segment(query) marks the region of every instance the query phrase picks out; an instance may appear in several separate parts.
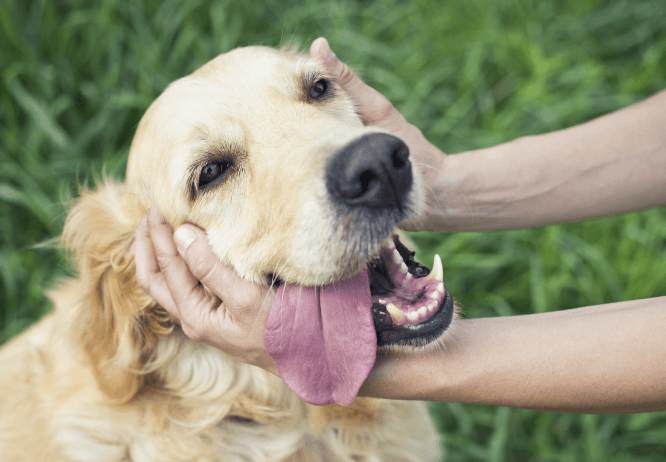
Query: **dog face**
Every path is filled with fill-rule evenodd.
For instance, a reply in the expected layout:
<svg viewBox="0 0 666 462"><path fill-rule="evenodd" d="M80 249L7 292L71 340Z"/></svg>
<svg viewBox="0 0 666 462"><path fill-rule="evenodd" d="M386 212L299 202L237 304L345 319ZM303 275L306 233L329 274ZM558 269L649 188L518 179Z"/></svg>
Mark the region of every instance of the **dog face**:
<svg viewBox="0 0 666 462"><path fill-rule="evenodd" d="M213 253L247 279L267 285L276 281L309 286L324 286L350 277L367 267L370 272L374 319L381 345L396 344L423 345L440 336L450 323L454 312L451 298L443 285L418 279L430 271L414 261L407 248L389 240L399 221L418 215L423 201L423 185L419 171L412 166L406 144L380 129L365 126L355 112L352 102L321 64L298 54L251 46L223 54L189 76L175 82L152 104L140 124L130 152L126 188L156 204L174 227L188 221L206 229ZM438 318L432 314L445 308Z"/></svg>
<svg viewBox="0 0 666 462"><path fill-rule="evenodd" d="M140 124L131 152L127 177L129 186L149 191L169 222L176 225L190 221L206 230L214 253L243 276L256 282L267 283L272 278L310 286L326 284L351 276L361 270L401 219L416 215L423 200L420 176L406 159L400 194L397 206L350 207L330 193L334 183L338 185L345 179L327 177L327 169L345 146L364 136L380 135L380 140L370 138L369 144L386 141L389 137L376 129L365 127L355 112L351 101L319 63L299 55L253 47L235 50L213 60L193 74L172 84L151 107ZM378 194L397 194L383 189Z"/></svg>

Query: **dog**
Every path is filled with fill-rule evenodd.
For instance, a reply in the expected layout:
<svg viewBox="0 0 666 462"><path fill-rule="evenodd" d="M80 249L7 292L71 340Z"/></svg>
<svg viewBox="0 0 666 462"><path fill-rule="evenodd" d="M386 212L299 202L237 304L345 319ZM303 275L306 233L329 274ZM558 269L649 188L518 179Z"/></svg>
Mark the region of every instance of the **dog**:
<svg viewBox="0 0 666 462"><path fill-rule="evenodd" d="M62 240L77 265L78 277L64 281L49 293L55 310L0 349L0 458L3 462L294 461L440 461L440 440L423 403L356 398L351 405L312 405L298 399L278 376L237 361L217 349L188 339L167 313L136 284L133 255L127 250L139 221L155 203L174 228L189 221L207 231L212 252L248 280L267 285L327 286L367 270L372 300L372 315L379 353L394 350L409 354L440 343L454 317L449 293L441 288L441 263L431 271L417 262L395 233L397 223L420 213L424 199L422 179L403 142L383 130L363 125L350 99L321 64L294 51L248 46L221 55L188 76L174 82L152 104L140 122L132 144L124 184L106 178L94 191L83 191L66 219ZM437 297L424 292L426 283L440 291Z"/></svg>

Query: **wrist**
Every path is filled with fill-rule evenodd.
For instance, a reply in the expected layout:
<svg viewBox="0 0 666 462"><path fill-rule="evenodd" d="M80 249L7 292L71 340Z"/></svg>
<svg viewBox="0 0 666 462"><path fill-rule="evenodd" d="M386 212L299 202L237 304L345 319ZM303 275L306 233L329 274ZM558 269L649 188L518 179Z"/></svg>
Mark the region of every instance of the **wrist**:
<svg viewBox="0 0 666 462"><path fill-rule="evenodd" d="M450 402L463 402L470 382L474 376L473 368L474 358L469 355L469 349L483 340L476 338L478 330L474 320L459 319L451 326L452 330L439 348L434 351L406 355L396 354L380 354L368 378L360 389L359 396L389 399L416 400Z"/></svg>
<svg viewBox="0 0 666 462"><path fill-rule="evenodd" d="M441 231L472 231L506 229L512 229L539 225L528 222L541 211L530 209L528 214L522 205L525 201L531 204L531 198L549 187L549 183L558 178L548 174L550 165L546 159L535 159L532 152L540 152L538 147L542 144L538 137L524 137L493 147L446 156L440 160L436 178L428 184L430 197L424 219L426 229Z"/></svg>

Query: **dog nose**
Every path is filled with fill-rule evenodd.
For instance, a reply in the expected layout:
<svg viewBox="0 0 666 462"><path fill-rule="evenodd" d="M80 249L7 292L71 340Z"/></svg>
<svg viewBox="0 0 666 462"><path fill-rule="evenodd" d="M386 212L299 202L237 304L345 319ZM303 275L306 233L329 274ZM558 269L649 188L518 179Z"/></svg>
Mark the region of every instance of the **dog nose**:
<svg viewBox="0 0 666 462"><path fill-rule="evenodd" d="M412 185L412 173L408 147L403 141L394 136L381 133L373 133L361 137L348 144L333 155L326 168L326 182L329 193L334 199L350 206L362 206L376 208L396 208L402 211L402 205Z"/></svg>

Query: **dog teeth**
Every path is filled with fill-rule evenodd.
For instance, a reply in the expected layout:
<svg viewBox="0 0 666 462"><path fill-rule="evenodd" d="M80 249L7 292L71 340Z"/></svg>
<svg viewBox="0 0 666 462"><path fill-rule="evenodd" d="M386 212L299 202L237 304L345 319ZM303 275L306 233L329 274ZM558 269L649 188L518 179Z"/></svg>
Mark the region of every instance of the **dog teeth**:
<svg viewBox="0 0 666 462"><path fill-rule="evenodd" d="M429 303L427 307L428 312L430 312L434 311L434 310L437 305L437 301L435 300Z"/></svg>
<svg viewBox="0 0 666 462"><path fill-rule="evenodd" d="M389 303L386 307L387 311L391 316L395 322L401 322L404 316L404 313L402 309L391 303Z"/></svg>
<svg viewBox="0 0 666 462"><path fill-rule="evenodd" d="M443 282L443 269L441 259L437 253L434 258L433 265L432 269L429 275L424 278L425 281L436 280Z"/></svg>
<svg viewBox="0 0 666 462"><path fill-rule="evenodd" d="M395 263L398 264L402 263L403 261L403 260L400 254L397 250L398 249L394 249L393 252L392 258Z"/></svg>
<svg viewBox="0 0 666 462"><path fill-rule="evenodd" d="M381 304L386 305L387 301L386 299L380 299L377 301Z"/></svg>
<svg viewBox="0 0 666 462"><path fill-rule="evenodd" d="M408 321L413 322L417 321L419 318L419 313L416 311L414 311L409 313L408 312L407 317Z"/></svg>
<svg viewBox="0 0 666 462"><path fill-rule="evenodd" d="M417 313L421 316L425 316L427 313L427 307L425 306L423 306L417 310Z"/></svg>
<svg viewBox="0 0 666 462"><path fill-rule="evenodd" d="M409 272L408 271L408 268L404 262L403 261L400 265L400 272L405 273Z"/></svg>
<svg viewBox="0 0 666 462"><path fill-rule="evenodd" d="M436 290L430 294L430 297L434 299L439 299L440 295L440 292Z"/></svg>

